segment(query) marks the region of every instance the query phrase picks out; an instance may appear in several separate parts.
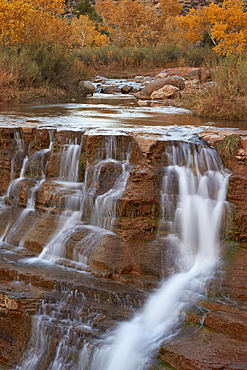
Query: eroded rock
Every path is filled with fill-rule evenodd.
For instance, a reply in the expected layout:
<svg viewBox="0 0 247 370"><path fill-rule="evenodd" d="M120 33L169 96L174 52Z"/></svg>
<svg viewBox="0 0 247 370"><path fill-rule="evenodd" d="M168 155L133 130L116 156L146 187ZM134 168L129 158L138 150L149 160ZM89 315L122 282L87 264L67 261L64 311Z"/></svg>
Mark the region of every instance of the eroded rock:
<svg viewBox="0 0 247 370"><path fill-rule="evenodd" d="M162 88L166 85L171 85L176 87L180 90L183 90L185 87L185 81L183 77L177 76L170 76L172 77L167 77L162 79L158 79L151 82L137 93L136 96L137 98L142 100L146 100L150 99L152 93Z"/></svg>

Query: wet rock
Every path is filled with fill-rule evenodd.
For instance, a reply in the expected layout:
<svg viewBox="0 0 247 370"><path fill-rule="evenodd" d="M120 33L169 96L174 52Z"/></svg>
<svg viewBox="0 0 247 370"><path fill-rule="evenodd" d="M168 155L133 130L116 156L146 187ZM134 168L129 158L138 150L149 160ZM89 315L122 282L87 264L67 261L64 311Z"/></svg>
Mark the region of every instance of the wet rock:
<svg viewBox="0 0 247 370"><path fill-rule="evenodd" d="M101 92L105 94L121 94L122 92L121 88L117 86L104 86L106 87L102 87Z"/></svg>
<svg viewBox="0 0 247 370"><path fill-rule="evenodd" d="M91 81L81 81L79 84L79 89L82 95L82 96L93 95L96 91L96 89L94 85Z"/></svg>
<svg viewBox="0 0 247 370"><path fill-rule="evenodd" d="M159 358L178 370L199 370L203 369L207 370L220 369L224 368L225 370L239 369L245 370L246 364L247 342L240 342L230 338L220 333L214 333L202 332L180 340L161 349Z"/></svg>
<svg viewBox="0 0 247 370"><path fill-rule="evenodd" d="M178 90L183 90L185 87L185 79L179 76L170 76L172 77L167 77L162 79L158 79L152 82L139 91L136 95L137 99L145 100L150 99L152 93L160 89L166 85L171 85L176 87L180 89Z"/></svg>
<svg viewBox="0 0 247 370"><path fill-rule="evenodd" d="M107 231L101 228L93 227L89 227L85 225L80 225L78 224L75 228L71 236L66 245L67 254L67 258L72 259L70 260L86 263L92 267L100 269L104 271L115 272L119 271L119 263L121 263L119 256L121 249L121 239L115 234L109 231Z"/></svg>
<svg viewBox="0 0 247 370"><path fill-rule="evenodd" d="M179 88L176 87L171 85L165 85L165 86L158 90L154 91L151 95L151 99L154 100L175 99L180 97L180 92Z"/></svg>
<svg viewBox="0 0 247 370"><path fill-rule="evenodd" d="M229 230L228 235L235 240L243 242L247 242L247 209L246 211L247 198L245 189L247 185L247 166L245 158L247 157L247 150L246 146L247 138L246 132L238 132L229 129L223 130L212 129L203 131L200 135L200 137L211 145L216 147L220 154L224 164L228 168L233 172L229 180L227 199L233 205L232 210L233 214L232 219L232 225Z"/></svg>
<svg viewBox="0 0 247 370"><path fill-rule="evenodd" d="M94 79L94 83L98 83L107 81L107 78L106 78L102 76L96 76Z"/></svg>
<svg viewBox="0 0 247 370"><path fill-rule="evenodd" d="M132 92L133 88L132 86L128 85L124 85L121 89L122 93L127 94L131 92Z"/></svg>
<svg viewBox="0 0 247 370"><path fill-rule="evenodd" d="M21 206L26 206L29 195L29 193L30 189L34 187L37 183L38 182L34 179L30 178L22 178L18 179L15 179L11 184L9 190L8 198L6 198L6 202L18 205L17 204Z"/></svg>
<svg viewBox="0 0 247 370"><path fill-rule="evenodd" d="M32 315L35 313L40 302L40 298L45 292L41 289L29 286L18 282L9 282L11 281L1 279L0 304L0 329L1 333L0 340L0 362L4 367L11 368L16 364L26 349L31 334L32 324Z"/></svg>
<svg viewBox="0 0 247 370"><path fill-rule="evenodd" d="M165 70L159 73L160 74L155 75L155 80L160 79L166 78L169 74L169 71Z"/></svg>

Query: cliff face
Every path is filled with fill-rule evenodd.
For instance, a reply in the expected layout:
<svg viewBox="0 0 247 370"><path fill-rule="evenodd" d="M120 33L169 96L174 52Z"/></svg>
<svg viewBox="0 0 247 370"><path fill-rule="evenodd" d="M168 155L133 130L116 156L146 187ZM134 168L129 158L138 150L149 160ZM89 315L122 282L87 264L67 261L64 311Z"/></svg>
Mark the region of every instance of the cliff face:
<svg viewBox="0 0 247 370"><path fill-rule="evenodd" d="M66 302L66 312L75 307L82 307L81 317L93 317L93 332L83 333L92 341L118 321L128 319L142 304L145 297L144 292L134 288L133 284L144 287L154 286L171 267L169 245L164 245L165 230L161 230L157 238L161 212L160 195L163 169L167 162L164 152L172 142L163 136L133 132L129 134L120 131L116 137L92 130L92 132L39 129L30 127L2 128L0 132L0 195L8 194L2 206L0 230L8 244L9 251L0 250L0 329L5 335L0 338L0 364L12 369L26 348L30 337L32 317L42 301L62 317L66 313L54 304L64 299L63 292L72 291ZM247 254L246 248L233 242L221 247L224 263L222 276L208 288L211 300L199 301L188 313L180 336L160 349L161 368L166 368L167 364L178 370L195 369L245 369L247 348L246 327L247 278L246 273ZM218 150L226 167L232 172L227 196L232 205L233 216L228 237L239 242L247 242L247 204L246 200L247 176L247 132L220 130L211 130L201 132L200 137ZM113 232L104 232L93 245L91 230L87 223L89 219L94 220L96 227L102 220L90 211L94 200L110 192L125 170L123 163L128 158L128 182L118 199ZM50 268L41 264L37 270L24 258L37 256L60 227L62 219L69 216L63 212L69 209L70 214L81 209L77 202L83 191L88 195L83 201L85 211L75 225L71 224L65 231L70 237L65 240L64 249L57 266ZM69 185L69 178L75 174L68 172L73 166L73 155L65 162L70 149L79 150L78 162L78 184L85 182L86 189ZM81 256L86 256L88 277L84 271L81 275L71 272L81 268L76 262L85 262ZM46 361L51 357L58 340L54 334ZM40 361L38 369L47 369L47 363ZM32 190L35 190L35 203L30 205ZM55 331L55 325L48 329L49 336ZM86 250L84 240L90 244L90 251ZM75 340L83 336L79 330L75 336ZM109 153L113 153L115 160L109 159ZM24 173L22 163L26 163ZM59 247L64 242L60 238Z"/></svg>

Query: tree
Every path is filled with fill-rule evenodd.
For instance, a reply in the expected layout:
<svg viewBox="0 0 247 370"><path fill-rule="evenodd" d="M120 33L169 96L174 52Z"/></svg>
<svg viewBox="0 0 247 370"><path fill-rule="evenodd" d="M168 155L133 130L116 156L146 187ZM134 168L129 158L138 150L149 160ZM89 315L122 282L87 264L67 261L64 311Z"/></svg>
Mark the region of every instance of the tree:
<svg viewBox="0 0 247 370"><path fill-rule="evenodd" d="M79 18L74 18L71 23L72 33L72 43L74 47L79 47L83 48L85 46L100 46L105 45L109 43L109 38L105 35L100 33L96 28L96 23L90 20L88 16L84 15L80 15Z"/></svg>
<svg viewBox="0 0 247 370"><path fill-rule="evenodd" d="M221 4L217 5L214 3L210 3L209 6L196 10L191 10L188 15L178 17L177 19L180 30L179 36L193 43L202 41L204 34L207 33L211 40L214 46L214 50L221 55L228 55L234 53L241 54L245 48L247 40L247 13L244 12L243 6L241 0L226 0Z"/></svg>
<svg viewBox="0 0 247 370"><path fill-rule="evenodd" d="M97 13L94 6L92 4L90 0L81 0L76 6L75 11L72 13L79 18L81 14L82 15L86 15L92 21L96 22L100 22L101 20L101 18Z"/></svg>
<svg viewBox="0 0 247 370"><path fill-rule="evenodd" d="M18 46L38 40L42 40L49 43L57 42L66 43L70 39L65 36L69 33L69 25L61 17L61 15L64 10L64 0L31 0L27 1L21 0L0 0L0 40L2 44Z"/></svg>
<svg viewBox="0 0 247 370"><path fill-rule="evenodd" d="M126 45L139 46L145 46L158 41L160 36L160 23L154 9L150 6L145 5L137 1L127 0L122 0L119 2L112 0L98 0L96 6L96 11L101 15L103 22L103 28L110 36L113 42L121 47Z"/></svg>

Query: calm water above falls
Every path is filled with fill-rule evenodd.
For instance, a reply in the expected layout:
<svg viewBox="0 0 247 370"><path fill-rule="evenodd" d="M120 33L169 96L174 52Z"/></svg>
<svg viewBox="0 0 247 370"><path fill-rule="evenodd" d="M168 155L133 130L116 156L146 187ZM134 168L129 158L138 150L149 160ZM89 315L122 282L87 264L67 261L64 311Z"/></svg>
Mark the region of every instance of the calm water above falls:
<svg viewBox="0 0 247 370"><path fill-rule="evenodd" d="M89 97L78 102L74 103L34 105L0 105L0 126L19 125L25 124L29 126L52 127L60 129L67 128L81 129L84 127L92 127L119 129L138 129L151 127L153 132L155 126L160 129L163 126L177 125L178 126L192 126L197 127L207 125L219 127L237 127L243 129L247 127L245 122L218 121L215 123L208 120L192 116L187 110L161 104L153 103L147 106L139 106L136 99L131 96L125 96L102 94L96 94L92 97Z"/></svg>
<svg viewBox="0 0 247 370"><path fill-rule="evenodd" d="M86 130L92 132L100 132L111 137L118 132L142 132L148 135L159 134L169 140L187 140L180 144L172 145L163 153L167 160L167 165L163 167L163 178L160 194L162 213L160 223L160 230L166 230L166 240L176 250L175 273L168 279L151 295L142 309L135 314L131 320L119 325L115 331L111 331L90 342L81 340L80 336L76 337L75 332L82 327L92 332L96 313L82 322L81 316L85 306L77 306L74 313L69 312L75 298L66 293L62 300L51 305L43 303L34 321L32 340L33 346L26 354L18 369L38 370L49 350L50 344L50 327L58 326L58 344L53 354L53 359L41 369L100 370L143 370L152 355L158 351L159 345L175 334L183 311L205 291L205 284L213 274L218 261L218 248L220 223L224 206L228 175L215 151L200 144L196 145L188 140L209 123L190 115L186 110L169 107L139 107L135 99L130 97L104 97L97 95L78 103L47 105L0 106L0 126L33 126L62 129ZM85 239L89 248L98 241L98 237L110 233L116 216L116 200L120 198L125 188L129 174L129 157L116 158L114 146L107 149L107 158L98 158L92 169L92 183L87 183L87 171L84 183L79 184L77 175L78 163L78 151L81 143L68 143L61 152L62 164L57 182L64 188L69 187L73 188L73 194L66 199L67 209L60 216L59 227L52 238L38 257L26 262L34 265L39 260L49 260L52 264L58 257L64 257L64 244L77 227L85 209L89 209L88 224L83 226L88 231ZM98 180L98 174L106 160L121 168L121 172L114 185L106 194L91 198L93 186ZM16 231L16 225L21 223L26 214L34 211L33 197L26 208L13 226L13 231L10 226L2 237L7 242L11 239ZM74 258L78 262L87 263L87 247L81 256L76 250ZM231 127L231 123L217 123L217 127ZM70 163L75 167L75 171L66 170ZM20 177L21 181L25 173L25 161ZM175 190L170 187L175 180ZM110 220L105 222L106 213ZM34 196L35 191L30 194Z"/></svg>

